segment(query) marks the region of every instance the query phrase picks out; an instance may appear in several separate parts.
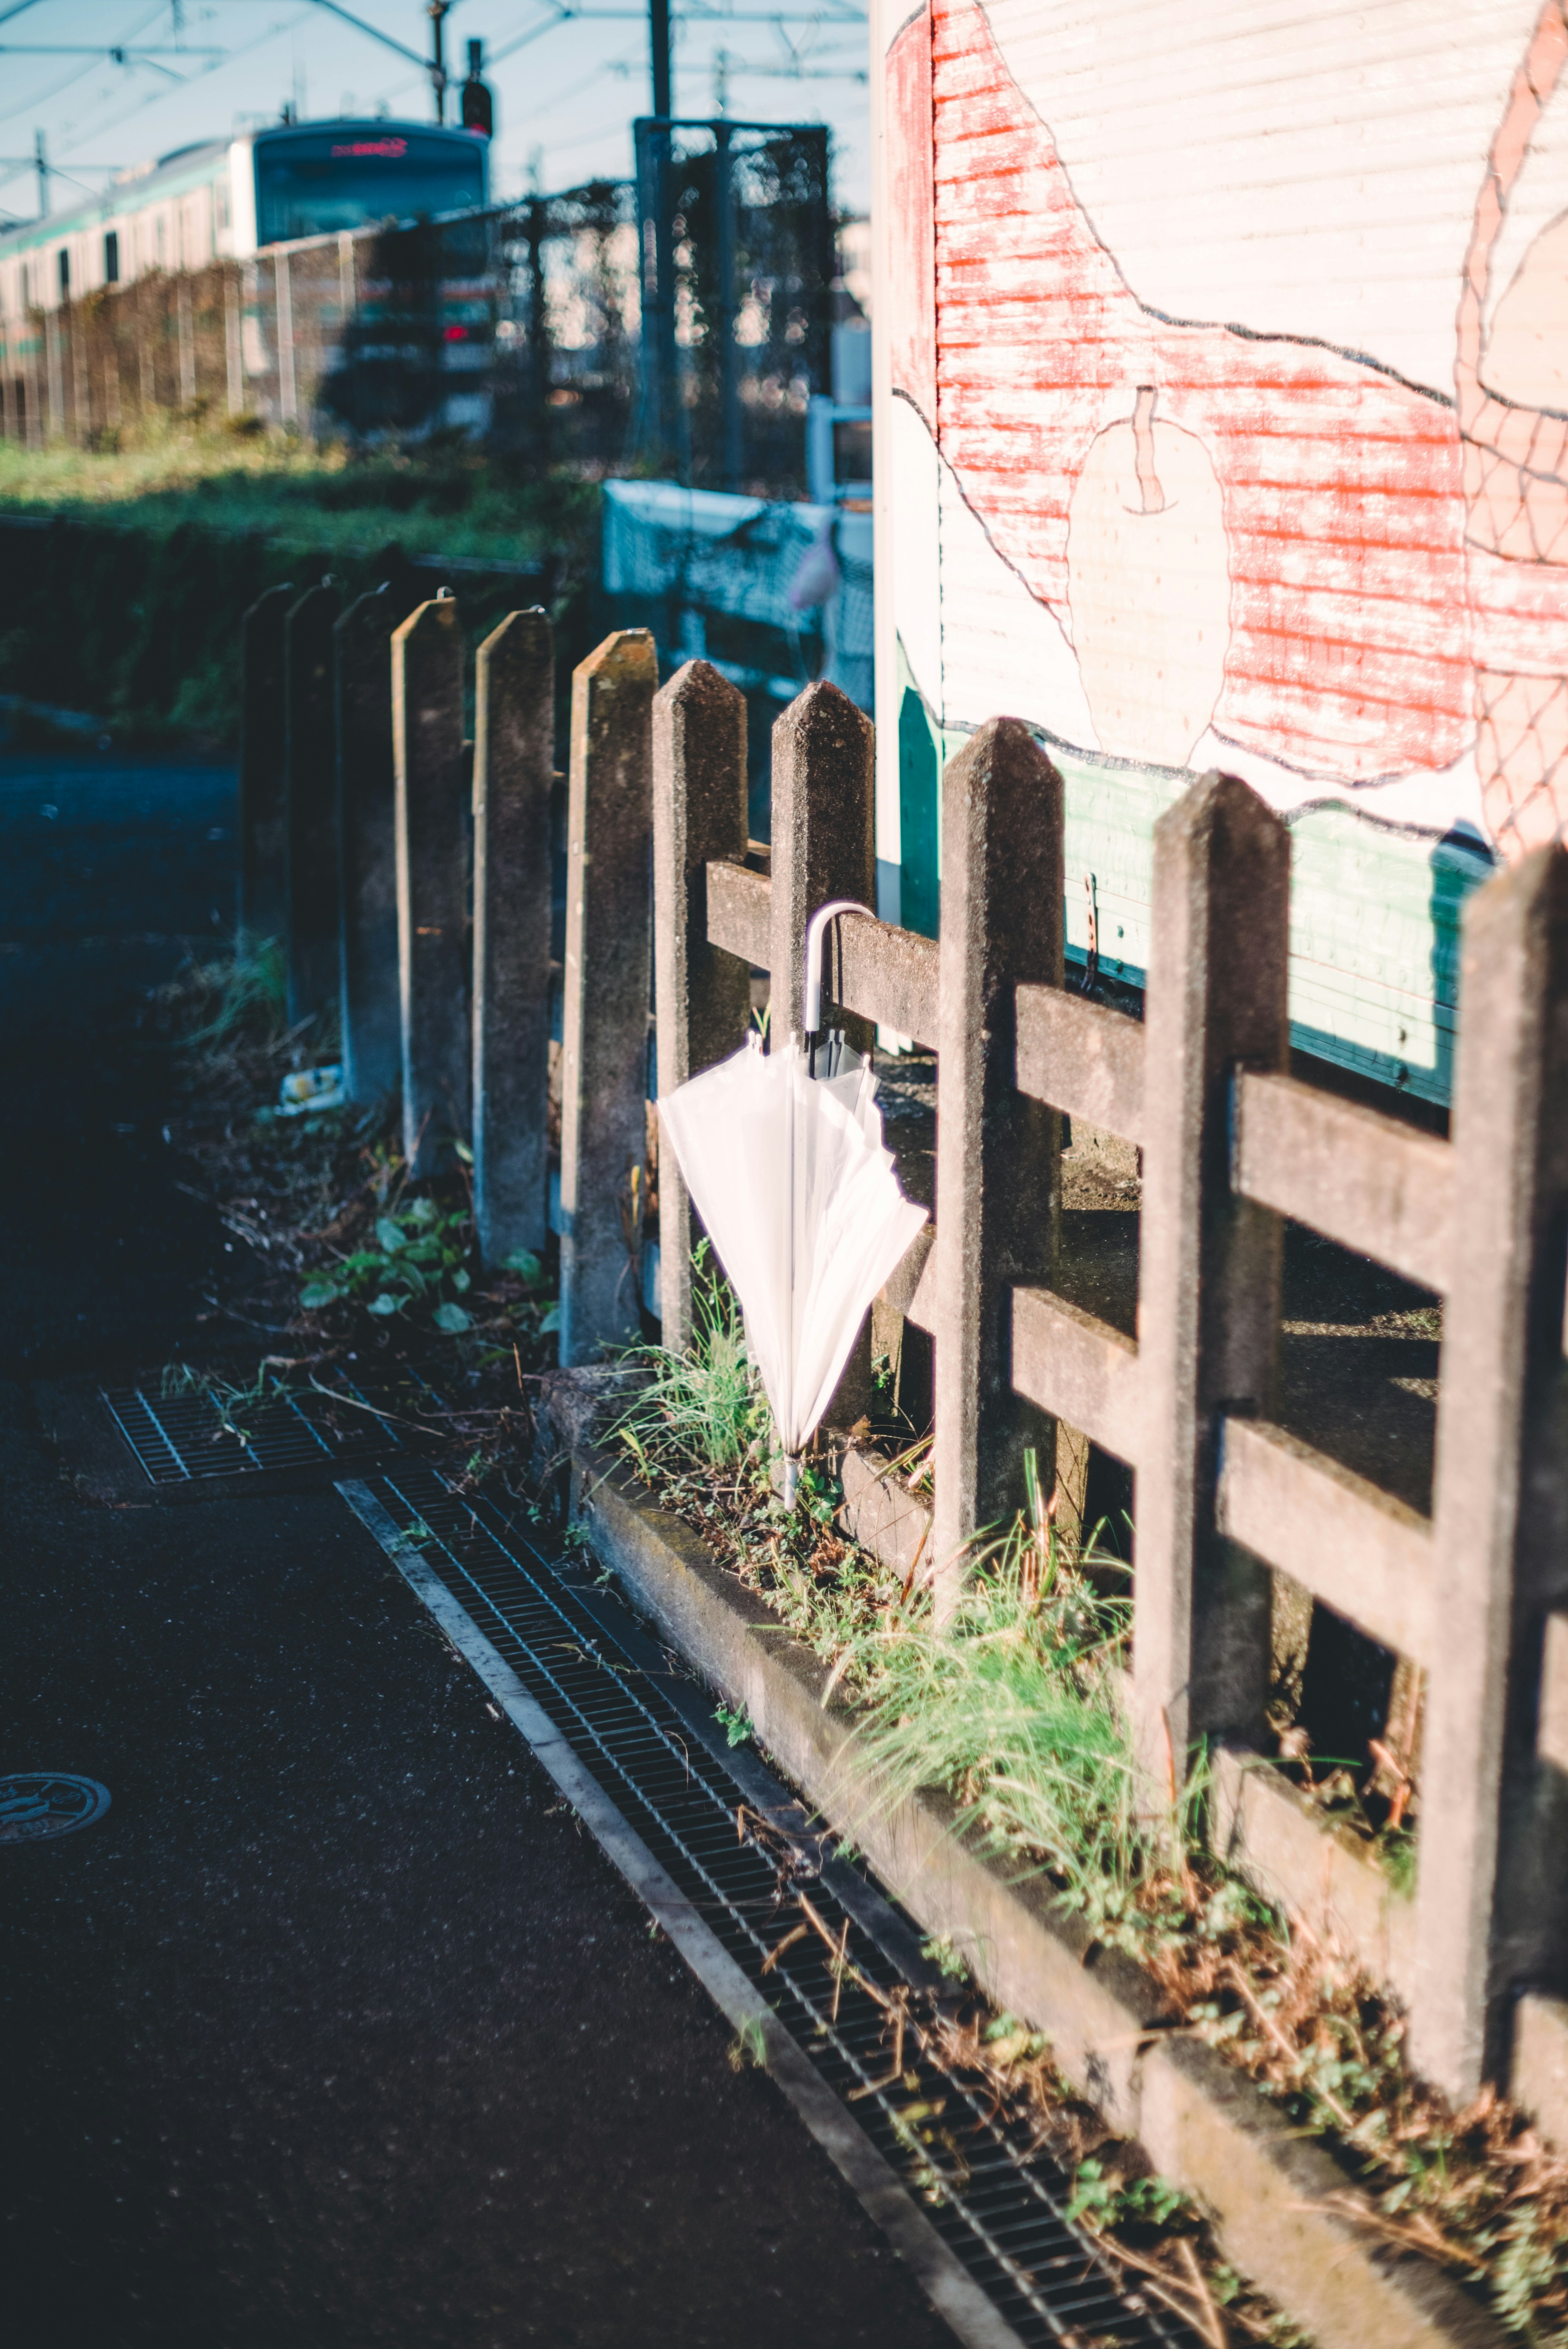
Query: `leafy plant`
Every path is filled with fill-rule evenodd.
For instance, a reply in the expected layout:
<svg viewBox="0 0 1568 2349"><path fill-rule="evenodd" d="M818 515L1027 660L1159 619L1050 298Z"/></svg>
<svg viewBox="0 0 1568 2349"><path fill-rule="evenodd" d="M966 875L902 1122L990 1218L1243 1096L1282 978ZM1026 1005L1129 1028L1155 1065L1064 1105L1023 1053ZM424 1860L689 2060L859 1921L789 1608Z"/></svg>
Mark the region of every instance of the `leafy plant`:
<svg viewBox="0 0 1568 2349"><path fill-rule="evenodd" d="M830 1526L844 1497L840 1483L817 1464L808 1459L802 1462L799 1472L794 1506L821 1526Z"/></svg>
<svg viewBox="0 0 1568 2349"><path fill-rule="evenodd" d="M754 1726L746 1709L733 1710L721 1703L716 1710L714 1718L726 1730L727 1745L732 1749L750 1743L755 1735Z"/></svg>
<svg viewBox="0 0 1568 2349"><path fill-rule="evenodd" d="M966 1983L969 1977L969 1969L948 1935L930 1937L921 1943L921 1954L929 1962L936 1966L945 1979Z"/></svg>
<svg viewBox="0 0 1568 2349"><path fill-rule="evenodd" d="M531 1251L521 1248L511 1251L501 1261L501 1268L519 1276L529 1292L538 1292L545 1287L549 1277L539 1257ZM546 1305L538 1323L538 1330L541 1335L558 1330L560 1326L559 1301Z"/></svg>
<svg viewBox="0 0 1568 2349"><path fill-rule="evenodd" d="M364 1246L341 1259L329 1272L316 1275L301 1290L299 1302L306 1310L318 1310L343 1300L381 1318L406 1313L414 1306L428 1307L433 1326L449 1334L459 1335L472 1328L472 1316L459 1300L472 1287L468 1264L472 1223L466 1208L443 1209L429 1196L421 1196L403 1206L381 1213L374 1222L375 1247Z"/></svg>
<svg viewBox="0 0 1568 2349"><path fill-rule="evenodd" d="M1072 2197L1063 2214L1068 2224L1084 2219L1096 2227L1115 2228L1132 2222L1161 2230L1175 2218L1196 2216L1187 2195L1159 2175L1127 2178L1092 2158L1080 2162L1074 2178Z"/></svg>

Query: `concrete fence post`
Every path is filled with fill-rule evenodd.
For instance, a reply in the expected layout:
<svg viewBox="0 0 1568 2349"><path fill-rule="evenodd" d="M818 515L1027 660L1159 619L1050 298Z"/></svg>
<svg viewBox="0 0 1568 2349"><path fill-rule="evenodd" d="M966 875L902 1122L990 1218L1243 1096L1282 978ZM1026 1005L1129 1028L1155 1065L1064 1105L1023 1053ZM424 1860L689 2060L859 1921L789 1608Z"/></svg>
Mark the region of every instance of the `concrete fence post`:
<svg viewBox="0 0 1568 2349"><path fill-rule="evenodd" d="M1048 1488L1054 1423L1012 1387L1012 1286L1052 1284L1060 1188L1060 1115L1016 1088L1016 988L1020 982L1061 986L1064 946L1062 784L1059 775L1020 721L987 722L947 765L942 783L942 909L939 963L934 1372L935 1434L933 1541L939 1612L950 1612L961 1585L960 1546L984 1526L1006 1522L1025 1499L1023 1448L1035 1443Z"/></svg>
<svg viewBox="0 0 1568 2349"><path fill-rule="evenodd" d="M241 859L239 927L246 943L284 936L287 915L284 689L284 619L296 592L290 584L266 590L246 611L242 621L240 792Z"/></svg>
<svg viewBox="0 0 1568 2349"><path fill-rule="evenodd" d="M817 907L837 897L854 900L875 911L874 800L872 781L873 731L871 720L835 686L820 681L807 688L775 723L772 735L772 839L770 910L770 1036L779 1043L800 1030L805 931ZM849 1022L850 1039L859 1050L868 1047L873 1031L864 1022ZM829 938L825 1000L831 1001L832 941Z"/></svg>
<svg viewBox="0 0 1568 2349"><path fill-rule="evenodd" d="M456 600L446 594L419 605L392 636L396 868L405 1156L415 1179L436 1173L445 1146L468 1137L471 1066L467 925L467 826L469 790L463 698L464 652Z"/></svg>
<svg viewBox="0 0 1568 2349"><path fill-rule="evenodd" d="M1146 1019L1139 1328L1143 1424L1137 1472L1133 1649L1135 1725L1140 1761L1156 1800L1185 1776L1190 1741L1205 1731L1257 1737L1270 1658L1270 1580L1266 1568L1218 1533L1214 1516L1221 1415L1269 1416L1277 1344L1283 1226L1276 1216L1231 1190L1230 1097L1236 1068L1275 1071L1286 1064L1290 840L1283 823L1246 784L1212 773L1196 781L1156 823Z"/></svg>
<svg viewBox="0 0 1568 2349"><path fill-rule="evenodd" d="M640 1332L640 1250L645 1166L651 951L650 840L652 817L651 720L657 662L651 633L635 629L611 635L573 673L569 792L567 895L563 996L560 1360L564 1366L584 1363L604 1346L632 1342Z"/></svg>
<svg viewBox="0 0 1568 2349"><path fill-rule="evenodd" d="M354 1102L373 1102L390 1093L401 1081L401 1048L397 908L395 786L392 719L391 638L395 611L390 588L386 585L356 600L336 622L337 818L340 901L340 978L342 1043L346 1092Z"/></svg>
<svg viewBox="0 0 1568 2349"><path fill-rule="evenodd" d="M335 801L335 636L341 596L328 578L299 597L288 610L284 629L285 792L287 855L287 957L288 1015L292 1023L325 1014L335 1007L339 988Z"/></svg>
<svg viewBox="0 0 1568 2349"><path fill-rule="evenodd" d="M542 1250L548 1220L547 1105L549 1081L551 898L551 797L553 776L554 665L552 629L543 610L511 613L480 647L477 658L473 781L474 826L472 1075L475 1216L481 1258L493 1266L515 1249Z"/></svg>
<svg viewBox="0 0 1568 2349"><path fill-rule="evenodd" d="M1465 909L1452 1131L1457 1214L1442 1348L1433 1541L1433 1641L1423 1747L1412 2052L1419 2070L1461 2105L1504 2066L1511 1992L1523 1982L1561 1983L1568 1953L1563 1856L1568 1849L1568 1775L1538 1748L1548 1614L1568 1597L1568 1371L1563 1354L1564 1253L1568 1246L1568 852L1553 846L1487 883Z"/></svg>
<svg viewBox="0 0 1568 2349"><path fill-rule="evenodd" d="M747 713L744 695L705 661L688 662L655 697L653 706L653 840L658 1092L662 1097L741 1047L749 1018L748 966L707 942L707 862L743 862L747 846ZM665 1152L659 1164L659 1229L662 1336L666 1348L684 1352L692 1337L692 1209L673 1154Z"/></svg>
<svg viewBox="0 0 1568 2349"><path fill-rule="evenodd" d="M875 908L874 797L874 730L871 720L833 683L819 681L805 689L775 723L772 733L769 1038L778 1047L801 1030L804 936L813 911L838 897ZM829 1424L853 1423L871 1408L872 1398L869 1314L825 1416ZM851 1016L841 1020L847 1042L856 1050L869 1053L876 1038L874 1024ZM824 959L824 1005L833 1003L834 935L830 926Z"/></svg>

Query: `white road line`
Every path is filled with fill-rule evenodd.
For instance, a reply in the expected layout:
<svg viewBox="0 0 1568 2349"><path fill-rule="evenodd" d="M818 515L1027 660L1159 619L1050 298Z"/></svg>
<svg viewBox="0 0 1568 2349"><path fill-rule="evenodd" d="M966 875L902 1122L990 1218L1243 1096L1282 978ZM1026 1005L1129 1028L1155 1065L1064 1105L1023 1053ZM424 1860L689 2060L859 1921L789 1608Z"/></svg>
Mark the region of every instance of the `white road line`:
<svg viewBox="0 0 1568 2349"><path fill-rule="evenodd" d="M910 2267L933 2305L967 2349L1026 2349L1021 2338L968 2274L847 2107L819 2075L759 1993L596 1782L510 1667L363 1481L344 1481L335 1487L518 1729L541 1763L734 2028L764 2050L767 2069L883 2233Z"/></svg>

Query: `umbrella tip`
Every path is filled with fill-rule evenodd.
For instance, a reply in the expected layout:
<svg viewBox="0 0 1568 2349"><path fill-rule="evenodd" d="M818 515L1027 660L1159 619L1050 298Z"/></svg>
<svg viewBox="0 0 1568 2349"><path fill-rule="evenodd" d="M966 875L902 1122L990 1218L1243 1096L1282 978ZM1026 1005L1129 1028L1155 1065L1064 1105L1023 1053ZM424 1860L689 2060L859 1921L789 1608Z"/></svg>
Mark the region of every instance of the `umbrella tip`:
<svg viewBox="0 0 1568 2349"><path fill-rule="evenodd" d="M781 1497L786 1510L795 1506L799 1482L800 1464L799 1457L786 1455L783 1464L783 1478Z"/></svg>

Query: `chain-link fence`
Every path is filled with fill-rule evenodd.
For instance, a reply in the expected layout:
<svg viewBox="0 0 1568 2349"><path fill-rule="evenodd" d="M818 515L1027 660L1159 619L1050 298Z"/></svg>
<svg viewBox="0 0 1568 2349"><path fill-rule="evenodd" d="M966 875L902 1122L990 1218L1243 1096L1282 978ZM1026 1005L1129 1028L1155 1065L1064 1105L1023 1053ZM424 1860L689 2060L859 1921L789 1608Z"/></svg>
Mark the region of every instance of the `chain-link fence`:
<svg viewBox="0 0 1568 2349"><path fill-rule="evenodd" d="M480 215L314 237L190 273L159 273L0 325L0 422L9 439L105 446L170 415L242 419L309 438L418 440L444 430L476 435L543 470L561 464L593 477L637 467L776 498L804 490L806 400L824 385L834 257L827 202L828 144L823 130L662 123L647 126L642 184L599 181Z"/></svg>
<svg viewBox="0 0 1568 2349"><path fill-rule="evenodd" d="M645 118L635 124L643 319L637 447L652 470L690 485L771 496L805 494L805 418L810 395L828 389L828 344L836 264L829 198L830 142L824 128Z"/></svg>

